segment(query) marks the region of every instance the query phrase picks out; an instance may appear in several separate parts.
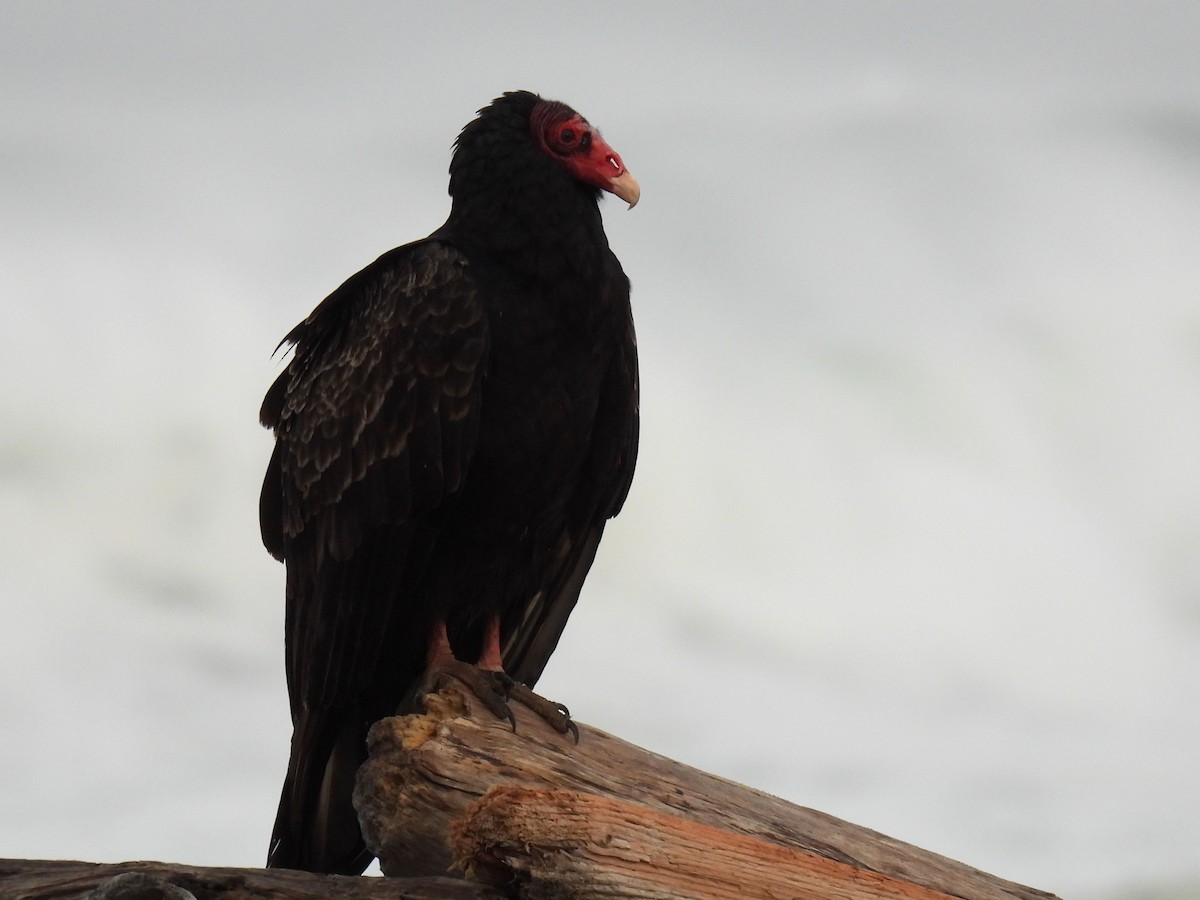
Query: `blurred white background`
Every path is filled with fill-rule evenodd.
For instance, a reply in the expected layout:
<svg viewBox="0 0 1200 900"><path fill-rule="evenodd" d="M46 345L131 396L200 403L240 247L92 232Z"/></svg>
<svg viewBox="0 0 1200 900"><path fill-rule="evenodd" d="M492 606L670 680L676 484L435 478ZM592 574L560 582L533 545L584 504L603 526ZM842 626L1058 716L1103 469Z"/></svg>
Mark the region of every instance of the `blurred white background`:
<svg viewBox="0 0 1200 900"><path fill-rule="evenodd" d="M343 279L388 248L429 232L444 220L450 143L473 112L503 90L525 87L571 103L602 128L644 187L636 212L606 202L608 236L633 281L643 372L643 448L637 479L541 688L584 720L652 749L1017 880L1073 897L1200 897L1200 108L1200 8L1193 3L942 2L659 5L63 2L31 0L0 5L0 316L0 856L262 864L290 737L282 669L282 569L261 550L254 517L270 436L255 425L258 403L281 363L270 354L282 335Z"/></svg>

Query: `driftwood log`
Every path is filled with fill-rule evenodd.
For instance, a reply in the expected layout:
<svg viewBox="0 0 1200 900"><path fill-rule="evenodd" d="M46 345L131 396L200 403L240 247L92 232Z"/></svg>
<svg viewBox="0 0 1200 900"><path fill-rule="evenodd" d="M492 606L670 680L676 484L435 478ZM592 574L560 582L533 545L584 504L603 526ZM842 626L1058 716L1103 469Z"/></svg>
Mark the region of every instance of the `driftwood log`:
<svg viewBox="0 0 1200 900"><path fill-rule="evenodd" d="M66 861L0 860L0 898L6 900L312 900L322 897L356 900L499 900L505 898L797 898L940 900L1053 900L1050 894L1009 882L886 836L687 767L580 724L579 745L516 705L517 731L474 706L475 700L452 684L426 698L426 712L377 722L369 737L370 758L360 771L354 796L364 833L388 879L327 876L281 870L194 867L154 862L106 864Z"/></svg>
<svg viewBox="0 0 1200 900"><path fill-rule="evenodd" d="M440 875L457 870L473 880L498 885L517 897L638 897L969 898L973 900L1045 900L1053 895L1004 880L878 833L682 765L581 724L578 745L516 705L517 731L475 707L476 700L452 685L426 698L426 713L381 720L367 738L371 757L360 770L354 798L365 836L386 874Z"/></svg>
<svg viewBox="0 0 1200 900"><path fill-rule="evenodd" d="M191 867L177 864L143 861L107 864L72 861L0 859L0 897L4 900L317 900L324 897L340 900L503 900L507 895L493 887L452 878L387 879L321 875L277 869Z"/></svg>

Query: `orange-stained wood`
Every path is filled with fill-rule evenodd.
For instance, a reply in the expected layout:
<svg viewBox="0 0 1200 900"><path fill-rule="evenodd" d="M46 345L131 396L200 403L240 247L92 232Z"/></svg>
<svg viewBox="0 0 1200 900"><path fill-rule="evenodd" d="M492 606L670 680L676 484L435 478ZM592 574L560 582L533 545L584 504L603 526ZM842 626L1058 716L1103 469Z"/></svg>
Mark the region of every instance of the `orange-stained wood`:
<svg viewBox="0 0 1200 900"><path fill-rule="evenodd" d="M653 810L639 804L577 791L506 787L492 789L466 812L453 833L458 867L484 880L504 885L518 872L521 881L537 886L538 892L577 898L682 896L732 900L747 898L829 898L833 900L950 900L951 895L793 848Z"/></svg>

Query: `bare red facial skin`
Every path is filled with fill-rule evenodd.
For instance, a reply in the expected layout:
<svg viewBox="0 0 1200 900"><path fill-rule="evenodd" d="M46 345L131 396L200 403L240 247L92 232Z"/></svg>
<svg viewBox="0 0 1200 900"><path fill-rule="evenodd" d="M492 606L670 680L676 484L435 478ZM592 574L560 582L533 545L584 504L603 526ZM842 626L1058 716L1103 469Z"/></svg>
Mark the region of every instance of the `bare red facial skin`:
<svg viewBox="0 0 1200 900"><path fill-rule="evenodd" d="M535 137L544 151L559 162L572 176L586 183L619 196L632 206L636 203L640 192L637 183L629 173L619 155L582 116L556 104L546 103L536 107L530 121Z"/></svg>

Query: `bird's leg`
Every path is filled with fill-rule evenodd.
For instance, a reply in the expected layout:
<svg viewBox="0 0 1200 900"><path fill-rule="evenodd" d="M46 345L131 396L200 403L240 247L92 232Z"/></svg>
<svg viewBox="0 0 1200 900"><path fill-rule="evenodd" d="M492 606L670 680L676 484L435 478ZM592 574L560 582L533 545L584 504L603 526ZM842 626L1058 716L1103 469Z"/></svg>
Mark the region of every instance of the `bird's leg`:
<svg viewBox="0 0 1200 900"><path fill-rule="evenodd" d="M435 692L444 682L445 677L452 677L466 686L494 716L509 722L514 731L516 727L515 718L507 702L513 682L503 671L501 666L490 668L463 662L455 656L449 640L444 621L439 620L434 626L427 653L426 670L416 692L417 703L427 694Z"/></svg>
<svg viewBox="0 0 1200 900"><path fill-rule="evenodd" d="M500 624L498 615L493 615L489 620L482 650L476 665L481 669L490 671L503 672L504 668L500 643Z"/></svg>
<svg viewBox="0 0 1200 900"><path fill-rule="evenodd" d="M577 744L579 739L578 729L570 718L569 711L565 705L547 699L535 693L527 685L510 679L508 699L517 701L531 710L560 733L571 733ZM500 636L500 623L498 615L493 615L489 621L481 653L476 665L481 669L503 673L503 663Z"/></svg>

